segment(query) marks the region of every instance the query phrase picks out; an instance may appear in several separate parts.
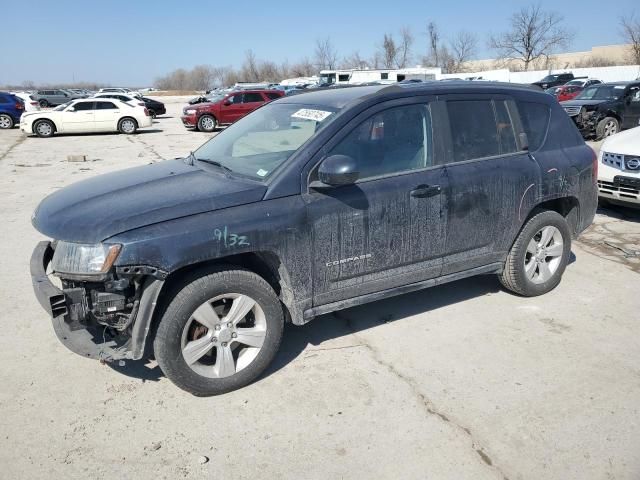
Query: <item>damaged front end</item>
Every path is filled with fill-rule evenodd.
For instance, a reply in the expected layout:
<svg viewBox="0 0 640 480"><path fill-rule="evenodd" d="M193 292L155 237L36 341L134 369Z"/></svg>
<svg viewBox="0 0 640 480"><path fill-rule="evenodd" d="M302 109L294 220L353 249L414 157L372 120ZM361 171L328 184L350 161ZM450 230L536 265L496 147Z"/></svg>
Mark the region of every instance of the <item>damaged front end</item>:
<svg viewBox="0 0 640 480"><path fill-rule="evenodd" d="M43 241L38 244L32 255L30 267L34 291L41 305L52 316L54 329L60 341L73 352L86 357L107 361L131 359L136 360L142 358L146 339L155 307L166 273L154 268L141 266L113 267L113 263L119 252L121 246L84 246L61 242L55 260L56 242ZM60 278L62 288L58 288L50 279L47 270L53 262L52 274Z"/></svg>
<svg viewBox="0 0 640 480"><path fill-rule="evenodd" d="M585 138L595 136L598 123L604 116L596 109L587 109L586 107L582 107L577 115L572 117L580 132Z"/></svg>

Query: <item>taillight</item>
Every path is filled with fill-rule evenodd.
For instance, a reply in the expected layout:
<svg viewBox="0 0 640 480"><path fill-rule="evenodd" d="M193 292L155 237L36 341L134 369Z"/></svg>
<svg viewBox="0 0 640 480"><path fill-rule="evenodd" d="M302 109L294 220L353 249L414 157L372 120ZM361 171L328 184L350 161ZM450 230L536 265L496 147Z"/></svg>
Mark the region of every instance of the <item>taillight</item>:
<svg viewBox="0 0 640 480"><path fill-rule="evenodd" d="M15 106L15 109L18 110L24 110L24 104L21 102L17 102Z"/></svg>
<svg viewBox="0 0 640 480"><path fill-rule="evenodd" d="M149 112L147 108L144 108L144 110L145 116L149 116Z"/></svg>

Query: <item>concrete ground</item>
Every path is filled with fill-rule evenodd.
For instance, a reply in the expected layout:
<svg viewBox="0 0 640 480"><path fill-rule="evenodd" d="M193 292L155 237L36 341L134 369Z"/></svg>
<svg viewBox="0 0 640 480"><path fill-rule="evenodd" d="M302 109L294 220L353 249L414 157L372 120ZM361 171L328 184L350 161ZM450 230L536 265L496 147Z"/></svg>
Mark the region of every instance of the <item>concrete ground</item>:
<svg viewBox="0 0 640 480"><path fill-rule="evenodd" d="M503 291L494 277L479 277L324 316L303 327L287 327L281 351L266 375L247 388L216 398L195 398L174 387L153 363L113 368L74 355L57 341L48 318L32 294L28 260L39 235L30 225L31 211L46 194L78 180L109 171L184 155L211 136L185 130L178 119L182 103L172 103L151 129L138 135L78 135L41 139L23 136L18 130L0 131L0 211L3 226L0 247L0 307L3 329L0 339L0 452L1 478L116 478L147 479L205 478L328 479L336 478L505 479L640 479L640 291L640 257L628 253L640 250L640 214L623 208L600 210L593 225L572 248L576 260L570 264L559 287L543 297L523 299ZM67 155L88 155L89 162L66 162Z"/></svg>

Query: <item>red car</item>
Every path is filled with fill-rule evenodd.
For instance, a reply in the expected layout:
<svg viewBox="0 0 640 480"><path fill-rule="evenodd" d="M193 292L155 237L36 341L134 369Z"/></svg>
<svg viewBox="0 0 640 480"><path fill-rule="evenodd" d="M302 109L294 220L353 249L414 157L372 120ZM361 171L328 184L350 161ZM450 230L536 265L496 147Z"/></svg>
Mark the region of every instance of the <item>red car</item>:
<svg viewBox="0 0 640 480"><path fill-rule="evenodd" d="M209 97L209 102L185 106L181 118L185 127L197 129L206 132L211 132L220 125L229 125L266 103L284 96L285 92L278 90L243 90Z"/></svg>
<svg viewBox="0 0 640 480"><path fill-rule="evenodd" d="M578 85L564 85L558 87L555 93L556 99L560 102L574 99L578 94L582 92L583 87Z"/></svg>

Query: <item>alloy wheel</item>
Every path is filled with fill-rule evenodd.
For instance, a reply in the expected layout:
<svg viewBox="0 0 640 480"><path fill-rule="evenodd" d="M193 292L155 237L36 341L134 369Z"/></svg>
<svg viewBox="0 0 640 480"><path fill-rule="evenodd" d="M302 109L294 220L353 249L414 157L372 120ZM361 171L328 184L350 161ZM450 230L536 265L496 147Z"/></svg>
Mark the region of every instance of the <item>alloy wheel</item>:
<svg viewBox="0 0 640 480"><path fill-rule="evenodd" d="M617 126L615 121L611 120L605 124L604 135L606 137L613 135L617 133Z"/></svg>
<svg viewBox="0 0 640 480"><path fill-rule="evenodd" d="M11 119L8 115L0 115L0 128L5 129L11 128L13 123Z"/></svg>
<svg viewBox="0 0 640 480"><path fill-rule="evenodd" d="M131 133L136 130L135 129L135 123L131 120L124 120L121 124L121 126L122 130L126 133Z"/></svg>
<svg viewBox="0 0 640 480"><path fill-rule="evenodd" d="M559 229L553 226L545 226L537 232L529 242L527 248L524 261L525 267L525 273L528 280L536 284L544 283L550 279L557 271L561 263L564 248L562 235Z"/></svg>
<svg viewBox="0 0 640 480"><path fill-rule="evenodd" d="M230 293L215 297L205 302L194 311L183 329L181 341L181 350L183 358L187 364L195 373L208 378L221 378L228 377L244 369L254 361L261 349L265 340L267 329L267 324L264 311L254 299L246 295Z"/></svg>
<svg viewBox="0 0 640 480"><path fill-rule="evenodd" d="M36 128L38 134L43 136L47 136L51 135L52 131L52 128L50 124L46 122L39 122Z"/></svg>

